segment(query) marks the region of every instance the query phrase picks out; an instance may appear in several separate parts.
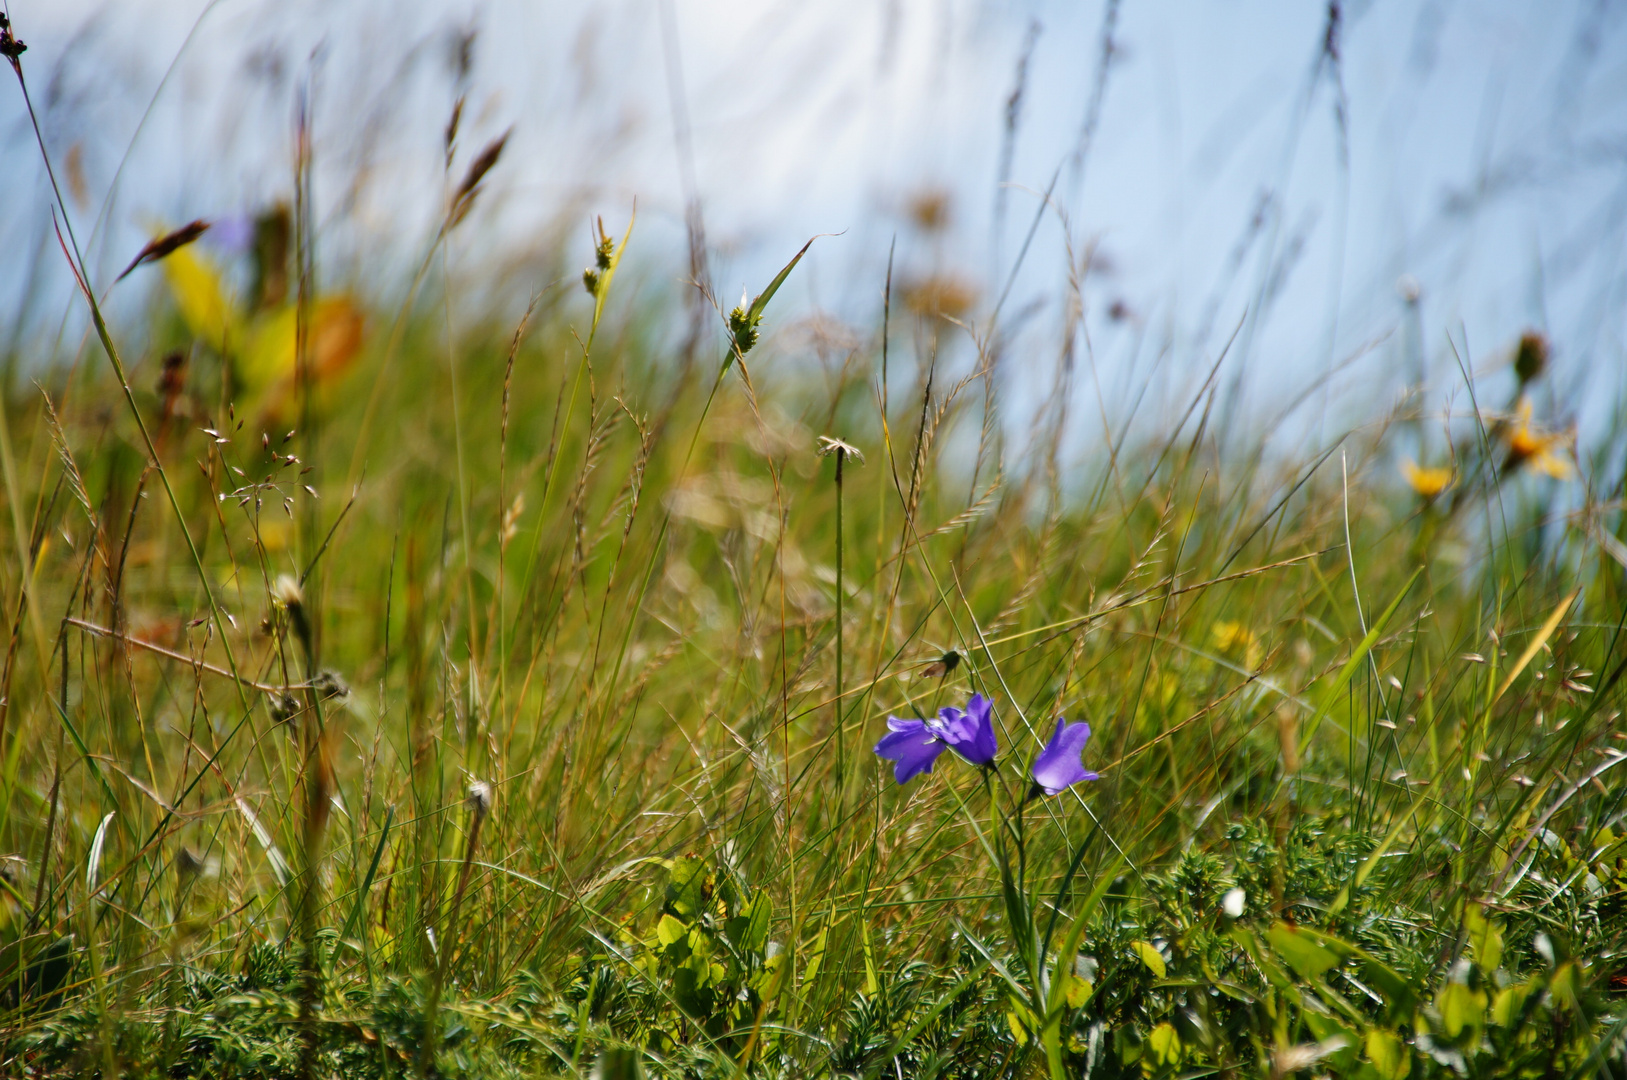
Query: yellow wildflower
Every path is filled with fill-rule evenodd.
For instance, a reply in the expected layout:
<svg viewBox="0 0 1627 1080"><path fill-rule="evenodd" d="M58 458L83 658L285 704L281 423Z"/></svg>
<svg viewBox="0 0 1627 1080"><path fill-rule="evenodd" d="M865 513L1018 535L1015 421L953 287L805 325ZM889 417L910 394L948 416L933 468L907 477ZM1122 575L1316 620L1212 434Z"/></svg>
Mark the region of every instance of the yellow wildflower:
<svg viewBox="0 0 1627 1080"><path fill-rule="evenodd" d="M1410 459L1404 459L1401 466L1402 474L1411 488L1426 501L1433 500L1453 483L1454 473L1451 467L1421 467Z"/></svg>
<svg viewBox="0 0 1627 1080"><path fill-rule="evenodd" d="M1508 455L1504 464L1505 472L1524 467L1560 480L1568 479L1573 474L1570 462L1555 451L1568 445L1569 437L1566 433L1544 431L1532 424L1532 407L1528 398L1521 398L1514 425L1507 435Z"/></svg>
<svg viewBox="0 0 1627 1080"><path fill-rule="evenodd" d="M1229 621L1219 621L1214 624L1211 630L1211 636L1216 646L1222 653L1241 654L1246 668L1253 670L1258 667L1262 656L1262 649L1255 633L1241 622Z"/></svg>

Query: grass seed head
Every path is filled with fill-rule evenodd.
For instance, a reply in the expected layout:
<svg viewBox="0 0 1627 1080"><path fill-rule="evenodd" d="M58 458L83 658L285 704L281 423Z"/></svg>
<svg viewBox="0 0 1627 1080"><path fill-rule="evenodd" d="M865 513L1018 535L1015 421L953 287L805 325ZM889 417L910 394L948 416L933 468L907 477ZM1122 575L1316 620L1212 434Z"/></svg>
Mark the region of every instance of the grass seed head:
<svg viewBox="0 0 1627 1080"><path fill-rule="evenodd" d="M11 29L10 19L0 12L0 54L6 57L12 64L15 69L18 65L18 59L27 48L26 44L21 40L15 37Z"/></svg>
<svg viewBox="0 0 1627 1080"><path fill-rule="evenodd" d="M270 716L274 722L280 724L288 722L300 713L303 707L298 697L290 693L283 692L272 695L269 706Z"/></svg>

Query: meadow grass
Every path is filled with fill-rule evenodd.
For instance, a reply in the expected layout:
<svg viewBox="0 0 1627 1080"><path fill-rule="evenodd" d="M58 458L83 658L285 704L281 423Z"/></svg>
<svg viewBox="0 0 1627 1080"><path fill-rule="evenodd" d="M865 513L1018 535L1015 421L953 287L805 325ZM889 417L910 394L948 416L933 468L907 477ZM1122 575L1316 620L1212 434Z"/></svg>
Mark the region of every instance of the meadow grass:
<svg viewBox="0 0 1627 1080"><path fill-rule="evenodd" d="M1048 408L1019 441L1000 421L999 339L892 296L840 364L814 373L781 345L774 283L716 323L718 348L675 363L665 304L637 308L616 273L635 234L597 225L586 278L542 287L519 326L451 315L456 293L434 270L502 149L467 170L410 296L398 310L371 310L344 363L322 363L338 312L318 295L303 186L284 226L286 295L211 324L185 246L153 256L172 288L127 346L96 312L87 349L50 370L12 356L1 434L6 490L0 848L0 1060L7 1075L256 1076L1537 1076L1620 1075L1627 891L1620 714L1627 661L1619 492L1594 491L1570 514L1559 441L1502 400L1453 419L1454 473L1400 479L1397 446L1426 421L1417 399L1296 456L1219 424L1215 375L1182 388L1160 434L1126 427L1080 462L1064 456L1067 409ZM987 771L946 755L906 786L871 751L890 717L929 717L977 692L991 699L1000 755ZM1102 778L1030 799L1028 764L1062 717L1093 725L1083 764ZM287 311L290 370L260 379L244 329ZM1528 360L1520 391L1545 378Z"/></svg>

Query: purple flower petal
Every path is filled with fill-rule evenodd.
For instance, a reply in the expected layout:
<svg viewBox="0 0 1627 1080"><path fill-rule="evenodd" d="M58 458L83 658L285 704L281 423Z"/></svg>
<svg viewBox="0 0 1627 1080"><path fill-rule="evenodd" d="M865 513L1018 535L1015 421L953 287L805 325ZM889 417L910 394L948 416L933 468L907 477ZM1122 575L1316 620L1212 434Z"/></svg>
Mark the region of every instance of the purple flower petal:
<svg viewBox="0 0 1627 1080"><path fill-rule="evenodd" d="M974 694L968 703L965 711L950 707L942 708L936 725L941 737L965 760L973 765L982 766L990 764L997 754L998 746L991 718L991 701L979 694Z"/></svg>
<svg viewBox="0 0 1627 1080"><path fill-rule="evenodd" d="M930 773L936 759L946 747L924 721L889 717L888 722L890 732L875 744L874 751L880 757L895 762L894 773L896 782L902 785L921 773Z"/></svg>
<svg viewBox="0 0 1627 1080"><path fill-rule="evenodd" d="M1075 783L1099 779L1098 774L1084 769L1081 763L1082 752L1091 734L1090 726L1087 722L1067 723L1059 718L1056 730L1045 747L1034 760L1031 771L1035 783L1049 795L1056 795Z"/></svg>
<svg viewBox="0 0 1627 1080"><path fill-rule="evenodd" d="M255 220L251 215L239 214L221 218L215 221L207 237L209 243L216 248L228 254L235 255L248 251L254 244L256 229Z"/></svg>

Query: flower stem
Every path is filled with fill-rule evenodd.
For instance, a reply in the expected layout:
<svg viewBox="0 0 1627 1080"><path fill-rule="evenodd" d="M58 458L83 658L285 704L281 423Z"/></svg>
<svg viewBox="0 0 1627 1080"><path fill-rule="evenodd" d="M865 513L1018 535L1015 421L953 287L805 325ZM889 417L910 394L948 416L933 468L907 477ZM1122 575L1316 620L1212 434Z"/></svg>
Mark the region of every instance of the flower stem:
<svg viewBox="0 0 1627 1080"><path fill-rule="evenodd" d="M843 567L844 555L843 504L843 479L846 450L838 448L835 455L836 519L835 648L835 686L834 703L837 755L837 791L839 808L845 804L845 743L842 712L843 675L843 617L844 595Z"/></svg>

